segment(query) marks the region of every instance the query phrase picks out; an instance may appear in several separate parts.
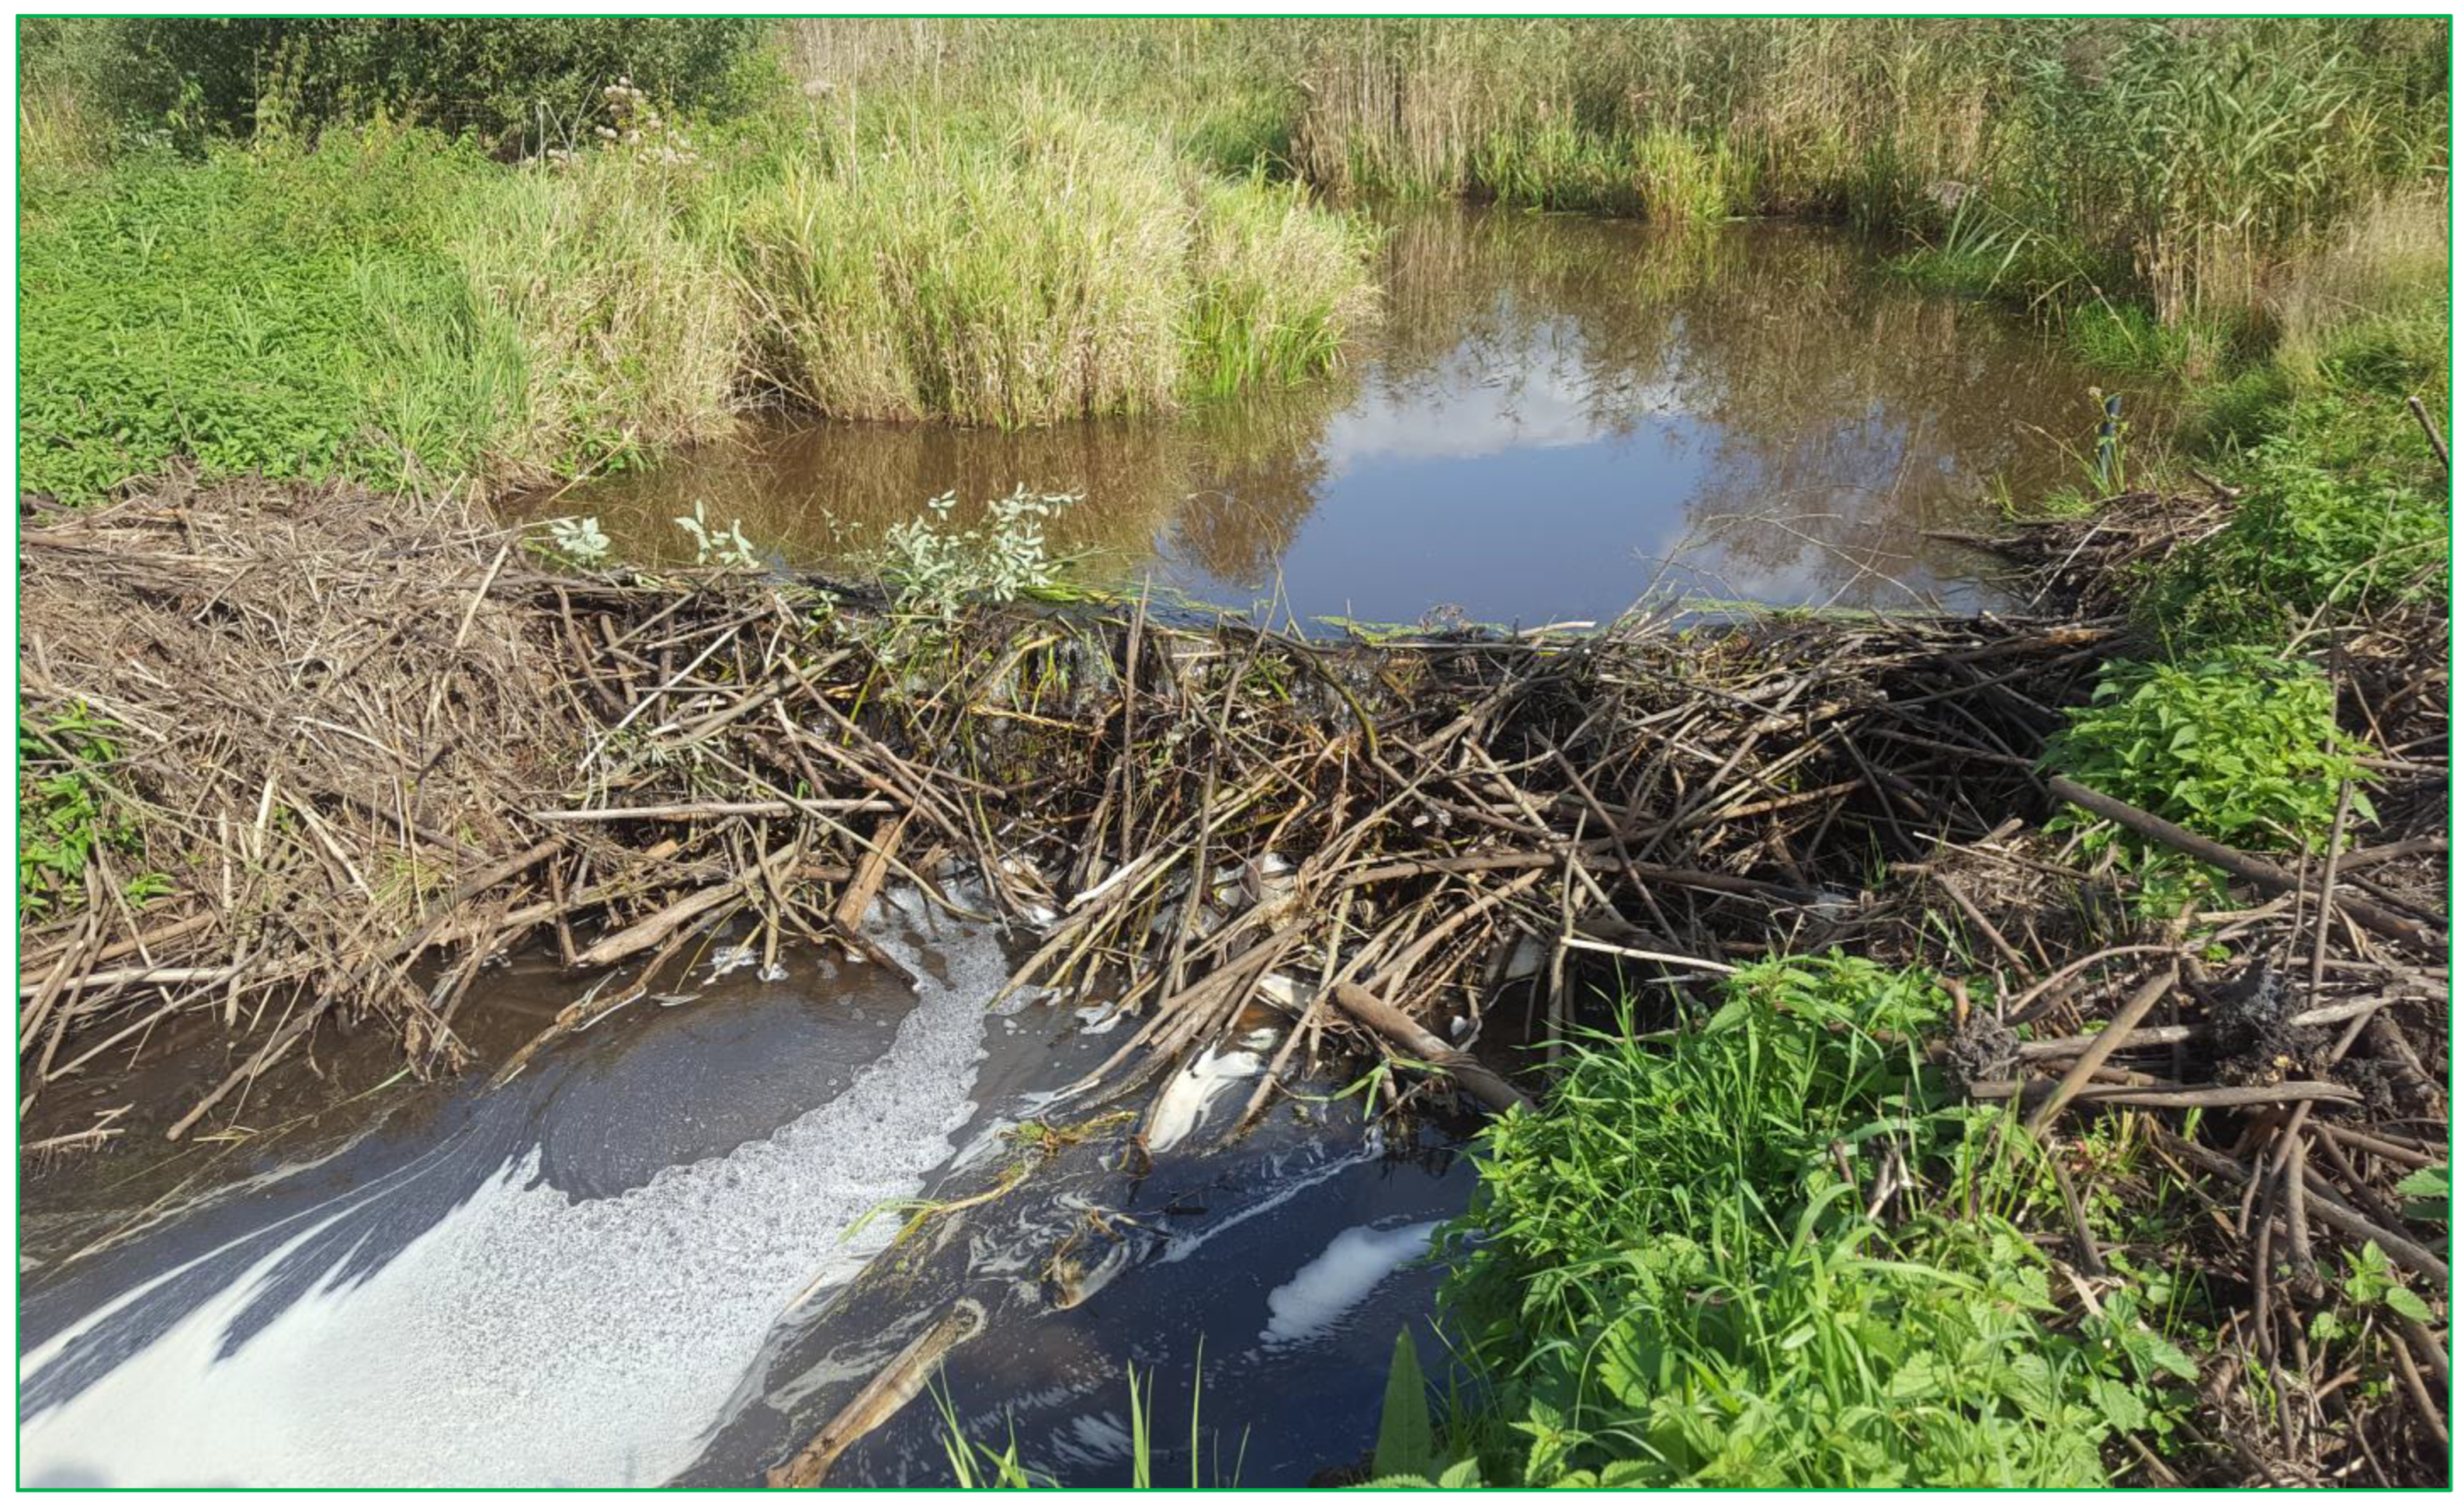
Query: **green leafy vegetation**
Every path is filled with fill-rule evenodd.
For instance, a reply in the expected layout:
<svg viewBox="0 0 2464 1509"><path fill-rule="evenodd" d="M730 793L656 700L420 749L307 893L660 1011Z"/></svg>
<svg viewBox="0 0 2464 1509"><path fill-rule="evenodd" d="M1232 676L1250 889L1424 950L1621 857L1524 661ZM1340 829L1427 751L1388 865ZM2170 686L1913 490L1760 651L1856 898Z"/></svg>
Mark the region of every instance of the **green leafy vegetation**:
<svg viewBox="0 0 2464 1509"><path fill-rule="evenodd" d="M120 162L105 180L32 193L22 223L20 469L24 488L81 501L187 455L207 475L353 476L383 484L406 483L423 470L456 472L473 462L469 430L422 427L388 433L375 422L403 378L387 323L454 307L457 275L434 238L438 207L473 161L443 144L395 132L373 132L321 151L216 149L202 166L149 152Z"/></svg>
<svg viewBox="0 0 2464 1509"><path fill-rule="evenodd" d="M35 18L19 34L28 73L82 86L93 111L123 131L168 134L193 146L215 132L243 134L271 125L310 132L380 115L474 135L492 148L544 144L594 109L602 88L624 75L684 108L704 111L738 107L761 82L759 51L766 27L755 17L132 17Z"/></svg>
<svg viewBox="0 0 2464 1509"><path fill-rule="evenodd" d="M1544 1113L1512 1115L1491 1127L1445 1298L1516 1442L1483 1455L1483 1479L1573 1486L2070 1486L2102 1483L2119 1435L2167 1431L2194 1370L2177 1346L2149 1328L2127 1289L2079 1315L2055 1298L2045 1259L2016 1223L2042 1194L2013 1173L2001 1110L1972 1105L1925 1059L1921 1040L1947 1016L1948 1001L1927 978L1837 956L1759 966L1733 977L1714 1015L1673 1033L1602 1035L1577 1046Z"/></svg>
<svg viewBox="0 0 2464 1509"><path fill-rule="evenodd" d="M958 117L884 112L849 129L800 100L706 149L636 89L613 84L602 94L607 139L509 167L425 129L385 126L212 146L200 164L161 149L126 155L103 173L48 173L30 189L24 215L23 485L77 503L186 457L209 479L248 473L400 486L468 477L522 485L583 475L725 434L750 403L781 400L835 416L1031 425L1079 415L1159 409L1326 370L1373 310L1367 232L1285 185L1193 170L1152 134L1028 97Z"/></svg>
<svg viewBox="0 0 2464 1509"><path fill-rule="evenodd" d="M2285 644L2325 625L2415 604L2444 601L2450 588L2449 525L2445 482L2433 471L2424 439L2395 395L2330 391L2274 409L2260 421L2267 427L2234 473L2244 492L2225 528L2177 553L2148 581L2139 608L2156 637L2187 654L2235 643Z"/></svg>
<svg viewBox="0 0 2464 1509"><path fill-rule="evenodd" d="M27 723L21 709L18 736L18 910L21 921L45 918L64 907L73 909L84 903L91 864L103 855L143 856L143 832L122 796L113 789L113 769L121 755L111 723L79 705L47 724ZM131 874L122 885L127 899L135 904L161 894L162 877L152 873Z"/></svg>
<svg viewBox="0 0 2464 1509"><path fill-rule="evenodd" d="M2367 751L2337 729L2335 689L2317 666L2247 646L2188 664L2118 663L2108 667L2089 704L2070 711L2067 726L2048 744L2046 765L2087 786L2230 846L2263 853L2325 848L2343 782L2354 781L2353 812L2362 823L2375 820L2357 756ZM2188 867L2187 860L2067 809L2050 826L2084 829L2091 850L2119 852L2147 877Z"/></svg>

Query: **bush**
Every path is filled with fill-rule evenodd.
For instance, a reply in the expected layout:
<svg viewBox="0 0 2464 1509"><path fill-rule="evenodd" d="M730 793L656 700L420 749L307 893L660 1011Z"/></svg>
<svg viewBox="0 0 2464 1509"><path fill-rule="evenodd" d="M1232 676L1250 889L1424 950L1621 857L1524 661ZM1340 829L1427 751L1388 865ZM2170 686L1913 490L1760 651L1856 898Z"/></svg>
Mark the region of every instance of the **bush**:
<svg viewBox="0 0 2464 1509"><path fill-rule="evenodd" d="M379 113L475 136L492 148L557 144L586 132L602 88L622 76L682 109L715 112L744 103L753 55L767 23L756 18L454 17L229 18L153 16L61 22L44 40L44 55L60 55L76 45L106 51L87 82L119 120L149 126L167 124L193 146L216 130L245 134L271 123L310 130L363 122Z"/></svg>
<svg viewBox="0 0 2464 1509"><path fill-rule="evenodd" d="M1649 1043L1624 1032L1578 1046L1545 1113L1510 1115L1488 1131L1447 1301L1526 1446L1520 1460L1484 1461L1487 1481L1632 1486L2073 1486L2104 1482L2103 1442L2164 1421L2173 1407L2167 1379L2193 1376L2181 1353L2138 1324L2131 1293L2112 1294L2078 1332L2060 1325L2044 1258L2009 1219L2039 1192L2019 1189L1994 1143L1999 1111L1968 1104L1925 1059L1922 1045L1948 1004L1924 975L1839 957L1760 965L1732 978L1712 1019ZM1864 1207L1888 1165L1912 1177L1891 1220L1869 1218Z"/></svg>

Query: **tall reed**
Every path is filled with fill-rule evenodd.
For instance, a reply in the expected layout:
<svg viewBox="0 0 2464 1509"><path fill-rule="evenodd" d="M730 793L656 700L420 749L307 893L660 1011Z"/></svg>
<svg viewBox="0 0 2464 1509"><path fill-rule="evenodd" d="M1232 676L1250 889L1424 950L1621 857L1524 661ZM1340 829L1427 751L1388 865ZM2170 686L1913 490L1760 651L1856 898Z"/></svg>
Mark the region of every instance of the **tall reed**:
<svg viewBox="0 0 2464 1509"><path fill-rule="evenodd" d="M494 351L518 371L488 448L491 472L508 479L542 479L724 434L739 408L739 373L746 343L740 302L721 247L688 226L679 203L696 190L694 169L612 149L504 176L467 202L451 251L468 278L474 311L473 360Z"/></svg>
<svg viewBox="0 0 2464 1509"><path fill-rule="evenodd" d="M822 110L776 180L753 190L741 223L743 275L758 333L760 377L798 403L831 416L910 420L935 418L1016 427L1079 415L1151 411L1257 381L1285 381L1333 366L1345 338L1370 311L1366 235L1287 188L1259 181L1223 182L1182 166L1156 134L1103 121L1067 102L1032 91L1007 111L929 112L905 100L885 110Z"/></svg>

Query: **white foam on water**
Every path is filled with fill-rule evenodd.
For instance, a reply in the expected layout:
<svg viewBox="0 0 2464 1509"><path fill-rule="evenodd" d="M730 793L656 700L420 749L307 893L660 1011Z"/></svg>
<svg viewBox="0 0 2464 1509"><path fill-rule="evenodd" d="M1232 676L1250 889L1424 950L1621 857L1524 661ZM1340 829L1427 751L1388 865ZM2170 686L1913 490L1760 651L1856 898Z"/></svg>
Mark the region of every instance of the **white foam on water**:
<svg viewBox="0 0 2464 1509"><path fill-rule="evenodd" d="M1133 1433L1116 1411L1107 1410L1099 1414L1082 1414L1069 1421L1066 1432L1050 1443L1050 1449L1065 1465L1085 1467L1130 1459L1134 1447Z"/></svg>
<svg viewBox="0 0 2464 1509"><path fill-rule="evenodd" d="M306 1486L612 1485L662 1483L689 1465L733 1396L784 1303L817 1280L843 1284L896 1228L876 1220L852 1243L847 1229L877 1202L915 1195L969 1115L986 1000L1007 970L990 939L944 940L945 982L919 968L921 994L888 1050L848 1090L761 1142L661 1173L621 1197L578 1203L535 1180L536 1153L505 1170L362 1283L318 1286L220 1361L222 1339L283 1257L314 1236L306 1230L88 1388L21 1423L20 1481L109 1481L120 1486L264 1484ZM21 1357L21 1382L56 1357L130 1295Z"/></svg>
<svg viewBox="0 0 2464 1509"><path fill-rule="evenodd" d="M1261 1337L1269 1343L1302 1342L1323 1334L1370 1296L1380 1283L1403 1264L1425 1254L1439 1223L1429 1222L1388 1231L1368 1227L1353 1228L1339 1233L1324 1252L1268 1296L1269 1321Z"/></svg>
<svg viewBox="0 0 2464 1509"><path fill-rule="evenodd" d="M1167 1264L1183 1261L1219 1236L1283 1205L1310 1188L1323 1184L1353 1166L1373 1162L1383 1156L1383 1140L1373 1129L1358 1149L1339 1156L1276 1187L1273 1193L1207 1227L1169 1238L1158 1262ZM1262 1185L1284 1176L1284 1160L1280 1157L1271 1161L1270 1170Z"/></svg>

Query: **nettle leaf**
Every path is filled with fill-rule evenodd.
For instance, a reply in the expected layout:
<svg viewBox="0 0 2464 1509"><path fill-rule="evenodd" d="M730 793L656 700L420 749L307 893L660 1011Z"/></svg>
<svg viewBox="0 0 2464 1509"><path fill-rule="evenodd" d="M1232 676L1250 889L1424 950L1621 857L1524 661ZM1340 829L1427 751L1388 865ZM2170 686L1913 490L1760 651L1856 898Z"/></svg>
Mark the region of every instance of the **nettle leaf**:
<svg viewBox="0 0 2464 1509"><path fill-rule="evenodd" d="M2452 1165L2442 1164L2415 1170L2397 1183L2395 1187L2397 1193L2425 1199L2445 1200L2451 1197Z"/></svg>

